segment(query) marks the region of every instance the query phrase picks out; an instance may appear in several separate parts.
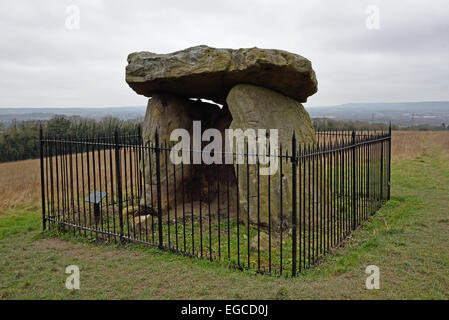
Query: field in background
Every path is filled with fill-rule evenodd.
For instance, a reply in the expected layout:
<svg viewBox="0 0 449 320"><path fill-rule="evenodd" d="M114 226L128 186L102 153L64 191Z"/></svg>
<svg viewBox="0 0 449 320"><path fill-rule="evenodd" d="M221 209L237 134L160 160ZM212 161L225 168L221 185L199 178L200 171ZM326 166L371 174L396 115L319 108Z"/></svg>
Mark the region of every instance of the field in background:
<svg viewBox="0 0 449 320"><path fill-rule="evenodd" d="M0 214L4 212L5 210L14 208L19 206L40 205L41 198L40 189L40 178L39 159L32 160L3 163L0 163Z"/></svg>
<svg viewBox="0 0 449 320"><path fill-rule="evenodd" d="M441 151L444 155L449 156L449 131L393 131L392 138L392 161L415 159L422 156L431 154L433 150L437 149Z"/></svg>
<svg viewBox="0 0 449 320"><path fill-rule="evenodd" d="M4 163L0 163L0 214L10 209L22 206L40 205L40 182L39 159ZM392 155L393 161L401 160L414 159L420 156L430 153L433 149L438 148L442 150L449 156L449 131L393 131L392 146Z"/></svg>

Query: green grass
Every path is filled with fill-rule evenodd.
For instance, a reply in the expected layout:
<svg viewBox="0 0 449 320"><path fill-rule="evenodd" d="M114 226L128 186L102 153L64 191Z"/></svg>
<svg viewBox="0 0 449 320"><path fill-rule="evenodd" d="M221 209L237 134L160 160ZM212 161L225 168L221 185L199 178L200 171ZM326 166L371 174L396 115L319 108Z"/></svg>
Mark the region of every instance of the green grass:
<svg viewBox="0 0 449 320"><path fill-rule="evenodd" d="M241 269L259 270L264 273L279 275L292 276L292 229L287 229L281 234L275 231L271 232L271 248L268 243L268 231L264 228L260 229L242 222L238 224L236 218L231 218L228 225L226 216L222 217L219 224L216 220L209 223L207 213L203 213L202 226L199 222L201 217L196 217L192 226L192 220L182 223L182 217L178 217L178 224L165 215L162 220L162 237L164 246L190 256L214 260L220 260L226 265ZM327 231L321 232L326 226L321 224L319 215L312 218L306 216L305 222L298 231L298 241L297 266L302 268L298 272L311 267L325 255L324 245L328 245L328 240L337 243L337 239L328 239ZM125 237L154 245L158 245L158 217L152 217L142 224L141 229L135 221L139 216L128 215L124 217L123 228ZM350 232L350 226L348 222L352 220L352 197L335 195L336 199L332 198L332 202L339 207L336 213L329 213L329 219L341 219L346 222L340 226L336 223L332 233L344 239L346 234ZM58 217L60 220L83 225L83 221L87 221L86 225L99 230L114 232L118 234L119 226L118 218L104 213L96 223L91 209L91 216L87 219L82 220L78 218L77 213ZM111 235L100 235L87 231L70 229L59 226L59 231L67 230L68 234L83 235L93 240L114 243L118 243L121 238ZM382 204L373 200L366 199L359 197L358 209L362 220ZM257 251L257 246L252 242L256 242L259 230L261 238L261 250ZM266 243L262 243L264 234ZM311 218L311 226L307 226ZM103 213L107 212L104 206ZM216 217L216 212L211 214ZM370 197L375 198L375 194Z"/></svg>
<svg viewBox="0 0 449 320"><path fill-rule="evenodd" d="M32 207L18 209L0 217L0 299L216 299L262 299L383 299L449 299L449 160L436 152L416 159L394 163L392 170L392 200L358 230L349 237L342 248L334 250L316 267L304 272L295 279L256 275L250 271L243 272L228 268L227 264L198 259L193 259L139 245L131 244L123 246L97 244L70 234L57 235L53 232L41 233L40 209ZM68 291L65 287L65 267L72 264L79 265L81 273L81 290ZM365 285L365 267L372 264L380 266L381 290L366 290Z"/></svg>
<svg viewBox="0 0 449 320"><path fill-rule="evenodd" d="M187 255L214 260L222 260L224 264L240 268L256 270L274 275L292 276L292 228L284 229L282 234L273 227L270 234L271 245L268 244L269 230L244 223L246 216L241 216L242 222L237 223L237 217L231 217L228 222L226 214L222 214L218 224L216 209L209 208L210 212L203 212L195 216L193 224L191 214L186 212L184 221L182 215L165 215L162 220L162 237L164 246L182 252ZM337 246L351 230L352 212L352 196L349 189L341 186L341 171L325 172L322 177L328 177L327 183L321 185L319 202L323 204L329 200L336 209L331 212L316 212L307 199L306 192L299 202L304 202L304 217L301 218L297 232L298 241L297 264L299 272L314 265L327 251L327 246ZM118 234L120 227L117 205L110 201L102 205L99 219L95 220L92 204L84 204L77 209L76 205L83 201L81 194L80 198L70 205L62 203L59 211L59 203L55 210L63 213L59 216L53 216L58 220ZM152 215L147 221L144 216L138 216L133 214L125 214L123 220L124 237L154 245L158 245L158 218ZM384 201L377 200L380 194L379 183L372 176L370 180L370 194L367 199L361 190L356 190L356 203L361 221L365 219L379 208ZM70 229L70 233L83 234L92 239L116 243L121 239L112 235L101 235L86 231ZM134 208L140 197L123 202L124 211L129 213L128 208ZM334 221L331 233L334 237L328 237L329 232L326 228L326 219ZM262 237L260 252L255 245L258 235ZM327 194L324 190L334 185L336 191ZM352 176L351 170L346 168L347 179ZM366 188L366 181L362 181L360 185ZM50 204L47 212L53 211ZM264 245L263 235L268 243ZM387 193L385 186L382 194Z"/></svg>

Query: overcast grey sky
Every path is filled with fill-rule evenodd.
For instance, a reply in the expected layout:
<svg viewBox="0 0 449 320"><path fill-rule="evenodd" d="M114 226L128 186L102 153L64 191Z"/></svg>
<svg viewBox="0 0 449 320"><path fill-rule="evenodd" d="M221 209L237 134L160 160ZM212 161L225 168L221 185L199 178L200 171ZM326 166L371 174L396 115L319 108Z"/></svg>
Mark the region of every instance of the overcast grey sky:
<svg viewBox="0 0 449 320"><path fill-rule="evenodd" d="M384 102L449 100L449 0L394 0L284 1L242 0L198 1L178 0L150 1L88 0L84 1L56 0L52 1L20 0L14 1L0 0L0 107L95 107L145 105L148 98L137 95L124 81L127 54L143 50L161 53L166 53L201 44L217 47L233 48L246 47L275 48L294 52L311 60L319 83L318 92L308 100L307 106L332 105L351 102ZM73 16L65 11L69 5L76 5L80 11L79 29L67 29L66 20ZM379 29L368 29L365 22L371 15L365 11L370 4L379 7Z"/></svg>

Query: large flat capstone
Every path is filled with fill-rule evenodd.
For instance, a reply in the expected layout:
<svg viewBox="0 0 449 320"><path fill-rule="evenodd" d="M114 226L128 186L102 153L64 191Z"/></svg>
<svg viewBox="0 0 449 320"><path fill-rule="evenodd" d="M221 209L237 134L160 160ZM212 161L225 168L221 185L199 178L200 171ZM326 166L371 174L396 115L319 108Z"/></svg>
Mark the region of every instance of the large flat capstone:
<svg viewBox="0 0 449 320"><path fill-rule="evenodd" d="M142 95L150 97L155 93L170 93L186 97L198 97L212 100L218 103L224 103L231 88L238 84L251 84L271 89L300 102L307 102L307 97L317 92L317 80L310 61L302 56L281 50L252 48L232 49L219 49L202 45L167 54L159 54L148 52L136 52L129 55L126 70L126 81L133 90Z"/></svg>

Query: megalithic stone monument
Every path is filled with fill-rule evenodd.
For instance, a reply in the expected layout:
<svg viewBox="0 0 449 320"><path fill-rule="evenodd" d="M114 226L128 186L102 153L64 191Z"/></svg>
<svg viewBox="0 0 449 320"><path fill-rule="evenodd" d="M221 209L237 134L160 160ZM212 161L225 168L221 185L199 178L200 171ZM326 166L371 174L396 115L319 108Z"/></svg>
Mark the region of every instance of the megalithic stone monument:
<svg viewBox="0 0 449 320"><path fill-rule="evenodd" d="M310 118L301 103L317 91L317 80L310 61L299 55L280 50L252 48L236 49L217 49L202 45L167 54L159 54L148 52L136 52L129 55L126 70L126 81L135 92L150 98L143 126L144 141L153 140L156 126L159 130L161 139L168 139L173 129L182 128L192 132L192 121L201 120L203 130L217 127L223 134L225 129L277 129L279 141L284 151L291 149L292 134L294 130L299 144L315 144L315 135ZM244 165L239 166L239 177L234 176L237 171L232 165L201 165L201 176L194 174L198 168L193 168L184 177L184 182L178 175L179 170L175 168L177 178L162 182L168 185L169 196L162 191L163 211L173 210L174 202L173 195L175 190L180 190L182 183L190 189L186 193L195 203L204 198L206 185L217 186L213 190L225 190L216 179L218 175L231 174L231 193L234 197L238 179L239 199L233 199L234 206L230 208L234 212L238 202L243 223L249 209L250 223L257 223L257 177L254 164L250 169L249 187L250 191L249 202L247 192L246 169ZM269 193L266 178L261 178L260 191L260 224L268 225L268 196L270 192L271 225L275 228L280 227L280 219L287 228L291 220L291 173L284 171L282 178L279 170L270 177L271 183ZM192 99L204 98L223 105L221 109L215 105ZM147 169L145 173L148 181L156 182ZM281 203L280 192L281 183L283 196ZM211 202L218 196L212 193ZM199 179L202 187L198 189ZM221 201L226 197L219 197ZM282 218L280 212L282 206Z"/></svg>

